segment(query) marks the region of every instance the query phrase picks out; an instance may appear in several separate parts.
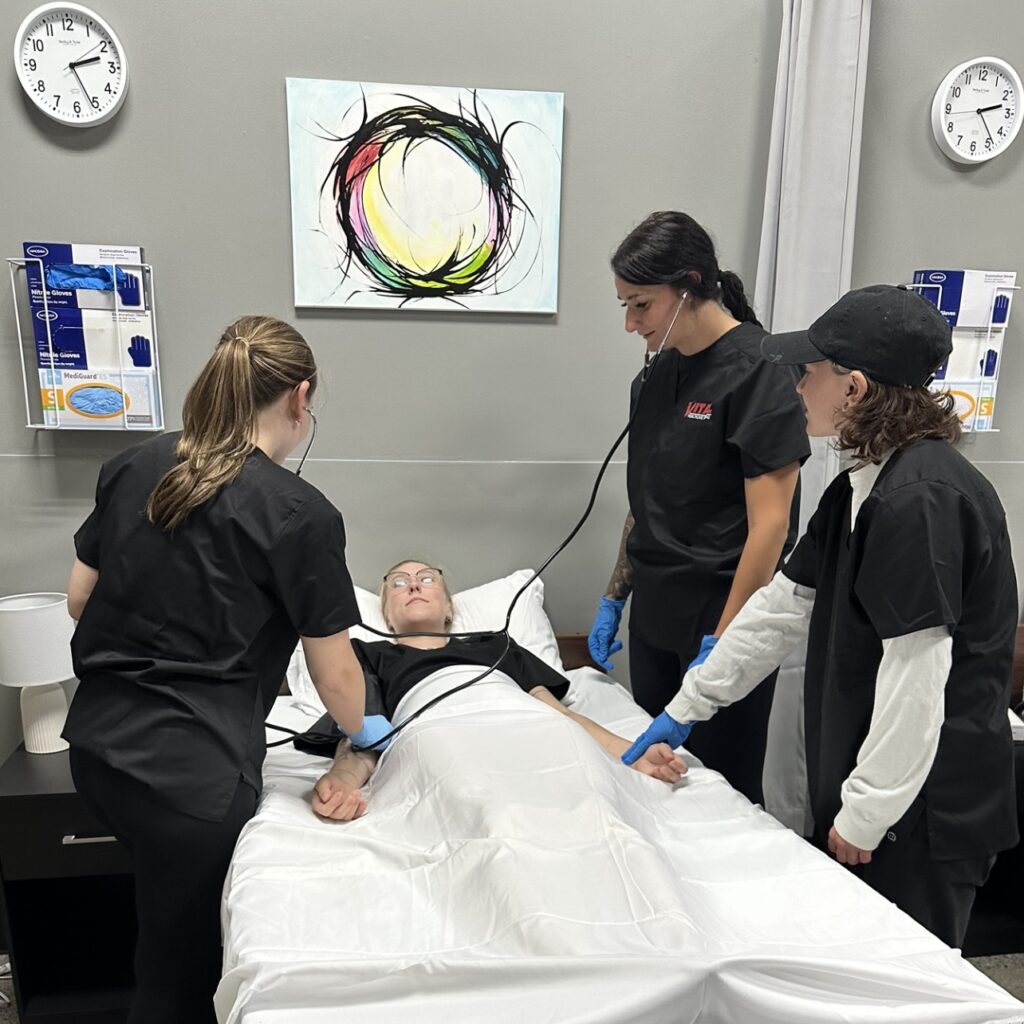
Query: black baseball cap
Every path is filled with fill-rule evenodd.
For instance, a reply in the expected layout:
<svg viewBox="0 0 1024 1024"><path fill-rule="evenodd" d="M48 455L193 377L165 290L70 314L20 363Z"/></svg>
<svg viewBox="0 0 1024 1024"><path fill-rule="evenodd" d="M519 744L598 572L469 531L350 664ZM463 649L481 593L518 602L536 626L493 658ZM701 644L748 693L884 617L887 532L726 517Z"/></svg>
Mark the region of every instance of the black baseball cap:
<svg viewBox="0 0 1024 1024"><path fill-rule="evenodd" d="M772 335L763 339L761 347L763 357L771 362L784 365L797 365L828 360L848 369L860 371L877 382L907 387L924 386L953 349L951 329L937 308L916 292L902 286L872 285L848 292L806 330Z"/></svg>

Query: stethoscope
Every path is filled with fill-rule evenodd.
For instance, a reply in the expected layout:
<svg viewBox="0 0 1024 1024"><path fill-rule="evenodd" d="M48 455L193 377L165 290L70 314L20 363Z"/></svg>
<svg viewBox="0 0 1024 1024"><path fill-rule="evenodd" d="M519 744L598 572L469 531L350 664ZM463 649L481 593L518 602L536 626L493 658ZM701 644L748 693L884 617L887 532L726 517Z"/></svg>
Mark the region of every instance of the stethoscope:
<svg viewBox="0 0 1024 1024"><path fill-rule="evenodd" d="M359 623L360 628L388 640L419 637L470 639L500 637L504 638L504 646L497 660L480 674L432 698L373 744L363 747L353 744L351 749L356 752L371 750L386 744L425 712L443 700L480 681L497 669L508 654L511 644L509 629L514 608L522 595L575 538L586 522L594 507L599 489L610 461L629 431L636 417L644 387L661 356L688 293L683 292L668 328L655 352L646 351L637 394L630 417L603 460L596 477L584 512L570 532L514 595L508 608L504 626L497 631L391 633L378 630L363 623ZM312 411L306 408L313 421L311 436L296 472L299 476L316 434L317 420ZM296 737L301 733L268 722L267 727ZM267 744L268 748L292 742L290 738Z"/></svg>
<svg viewBox="0 0 1024 1024"><path fill-rule="evenodd" d="M305 451L295 472L295 476L301 476L302 469L316 436L318 422L316 416L310 408L306 407L305 410L309 415L312 421L313 427Z"/></svg>

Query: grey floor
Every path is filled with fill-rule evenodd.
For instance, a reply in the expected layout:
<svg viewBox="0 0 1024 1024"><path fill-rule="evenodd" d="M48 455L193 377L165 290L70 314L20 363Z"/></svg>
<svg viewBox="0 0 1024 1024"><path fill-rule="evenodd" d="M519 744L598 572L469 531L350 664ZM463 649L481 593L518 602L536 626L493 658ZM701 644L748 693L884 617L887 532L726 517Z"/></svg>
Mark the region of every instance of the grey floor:
<svg viewBox="0 0 1024 1024"><path fill-rule="evenodd" d="M975 958L970 962L994 981L1019 999L1024 1000L1024 954L1009 955ZM5 1006L0 1000L0 1024L18 1024L17 1013L13 1006ZM0 992L13 1000L10 977L4 975L0 980ZM0 957L0 965L6 965L7 957Z"/></svg>

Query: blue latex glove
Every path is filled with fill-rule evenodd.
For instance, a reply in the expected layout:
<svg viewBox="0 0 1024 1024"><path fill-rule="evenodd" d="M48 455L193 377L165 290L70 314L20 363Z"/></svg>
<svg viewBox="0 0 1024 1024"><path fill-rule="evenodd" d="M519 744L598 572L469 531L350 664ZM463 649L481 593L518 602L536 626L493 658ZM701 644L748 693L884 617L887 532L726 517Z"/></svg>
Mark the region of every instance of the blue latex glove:
<svg viewBox="0 0 1024 1024"><path fill-rule="evenodd" d="M389 734L394 728L388 719L381 715L364 716L362 729L349 737L353 745L363 748L371 747L378 752L384 751L389 744L390 740L378 745L378 741Z"/></svg>
<svg viewBox="0 0 1024 1024"><path fill-rule="evenodd" d="M698 653L694 659L688 665L687 671L701 665L707 658L714 647L717 643L719 638L711 635L705 635L702 639Z"/></svg>
<svg viewBox="0 0 1024 1024"><path fill-rule="evenodd" d="M138 276L126 272L122 277L119 270L117 290L122 305L135 307L140 305L140 288Z"/></svg>
<svg viewBox="0 0 1024 1024"><path fill-rule="evenodd" d="M127 350L135 367L148 367L152 366L152 355L150 339L144 336L136 335L131 338L129 347Z"/></svg>
<svg viewBox="0 0 1024 1024"><path fill-rule="evenodd" d="M124 406L124 399L120 391L115 388L104 385L77 387L68 394L66 401L71 408L78 412L93 416L100 417L112 416L123 412Z"/></svg>
<svg viewBox="0 0 1024 1024"><path fill-rule="evenodd" d="M79 289L108 291L113 290L114 285L110 266L79 264L51 264L45 267L46 284L50 288L73 290ZM130 276L119 268L114 267L119 291L125 286L127 280ZM136 280L136 297L138 292ZM134 304L138 304L137 296Z"/></svg>
<svg viewBox="0 0 1024 1024"><path fill-rule="evenodd" d="M600 600L598 612L588 638L588 649L595 662L608 673L614 666L609 658L622 649L622 642L614 640L619 627L625 601L602 596Z"/></svg>
<svg viewBox="0 0 1024 1024"><path fill-rule="evenodd" d="M668 743L673 749L682 745L689 735L694 723L679 723L663 711L626 751L621 758L624 764L631 765L642 756L649 747L660 742Z"/></svg>

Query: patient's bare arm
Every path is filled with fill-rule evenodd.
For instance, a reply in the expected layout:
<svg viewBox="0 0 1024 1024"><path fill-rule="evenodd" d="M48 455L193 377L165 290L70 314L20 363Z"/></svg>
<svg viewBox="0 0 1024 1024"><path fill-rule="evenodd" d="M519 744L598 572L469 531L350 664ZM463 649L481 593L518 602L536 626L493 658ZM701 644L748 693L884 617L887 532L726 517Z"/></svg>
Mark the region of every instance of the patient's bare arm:
<svg viewBox="0 0 1024 1024"><path fill-rule="evenodd" d="M360 817L366 810L366 800L360 791L374 770L379 754L367 751L353 752L349 739L344 739L338 746L331 768L317 781L312 797L312 808L319 816L333 820L348 821Z"/></svg>
<svg viewBox="0 0 1024 1024"><path fill-rule="evenodd" d="M605 729L597 723L568 709L543 685L530 690L531 695L570 718L582 727L601 747L618 760L630 745L629 741ZM679 758L665 742L653 745L630 767L642 773L669 783L678 782L687 769L686 762Z"/></svg>

